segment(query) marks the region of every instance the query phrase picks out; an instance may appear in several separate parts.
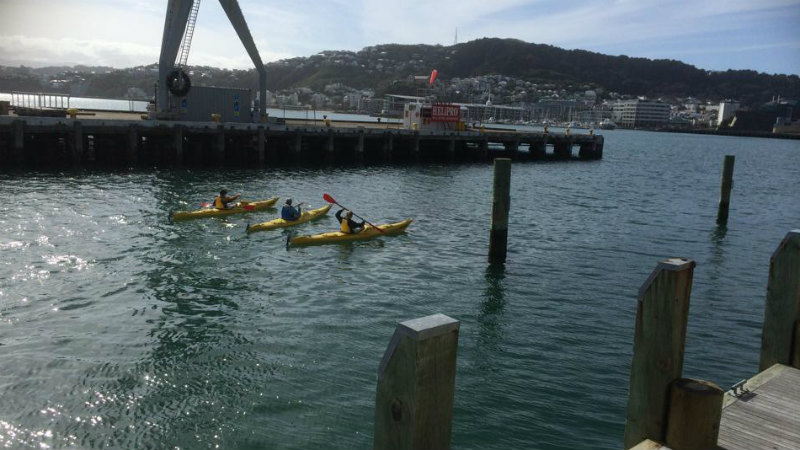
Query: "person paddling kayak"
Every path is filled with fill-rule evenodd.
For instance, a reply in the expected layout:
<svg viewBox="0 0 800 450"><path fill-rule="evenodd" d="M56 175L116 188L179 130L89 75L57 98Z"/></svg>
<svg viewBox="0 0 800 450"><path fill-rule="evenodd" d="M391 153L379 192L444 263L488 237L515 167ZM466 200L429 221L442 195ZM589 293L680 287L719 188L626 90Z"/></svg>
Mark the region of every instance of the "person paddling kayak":
<svg viewBox="0 0 800 450"><path fill-rule="evenodd" d="M335 216L340 223L341 227L340 228L341 232L348 234L354 234L359 232L363 230L365 222L364 221L358 222L352 219L353 215L352 211L348 210L343 218L342 213L347 210L342 209L341 209L336 212Z"/></svg>
<svg viewBox="0 0 800 450"><path fill-rule="evenodd" d="M296 207L291 205L293 201L291 198L286 200L285 204L282 208L281 213L281 218L288 221L295 221L301 217L301 208L302 202L297 205Z"/></svg>
<svg viewBox="0 0 800 450"><path fill-rule="evenodd" d="M227 191L223 189L220 191L219 196L216 197L214 201L214 207L217 209L228 209L232 206L227 205L236 200L240 197L240 194L236 194L235 196L229 197L227 195Z"/></svg>

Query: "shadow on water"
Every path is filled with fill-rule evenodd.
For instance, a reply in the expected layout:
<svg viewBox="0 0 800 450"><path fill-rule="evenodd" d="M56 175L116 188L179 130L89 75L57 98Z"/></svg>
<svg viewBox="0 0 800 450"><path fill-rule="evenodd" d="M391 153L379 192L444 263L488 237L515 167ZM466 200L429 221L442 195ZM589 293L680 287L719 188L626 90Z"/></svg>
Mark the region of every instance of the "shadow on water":
<svg viewBox="0 0 800 450"><path fill-rule="evenodd" d="M478 339L477 344L479 353L483 355L482 359L488 360L492 354L498 351L504 338L505 293L503 283L505 276L505 263L494 263L487 266L484 276L486 284L483 293L483 298L477 320L478 324Z"/></svg>

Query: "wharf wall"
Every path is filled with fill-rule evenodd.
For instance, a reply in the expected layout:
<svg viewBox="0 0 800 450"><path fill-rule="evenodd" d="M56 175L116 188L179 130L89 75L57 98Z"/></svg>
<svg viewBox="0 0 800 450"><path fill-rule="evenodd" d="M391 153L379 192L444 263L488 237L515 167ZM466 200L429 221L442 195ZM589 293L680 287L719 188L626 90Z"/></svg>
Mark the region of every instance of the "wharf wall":
<svg viewBox="0 0 800 450"><path fill-rule="evenodd" d="M387 126L330 126L306 123L296 124L273 124L157 121L153 120L108 120L102 119L0 116L0 167L119 166L153 165L160 166L182 165L191 166L253 166L414 163L419 162L491 162L494 158L503 157L518 161L553 160L596 160L602 158L604 141L602 135L559 133L529 133L510 130L420 131L408 130Z"/></svg>

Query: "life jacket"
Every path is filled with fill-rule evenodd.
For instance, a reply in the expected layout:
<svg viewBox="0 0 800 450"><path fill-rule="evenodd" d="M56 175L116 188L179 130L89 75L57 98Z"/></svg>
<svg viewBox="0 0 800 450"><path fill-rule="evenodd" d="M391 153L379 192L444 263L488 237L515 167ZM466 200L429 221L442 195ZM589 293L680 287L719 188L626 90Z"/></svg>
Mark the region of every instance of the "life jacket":
<svg viewBox="0 0 800 450"><path fill-rule="evenodd" d="M221 197L219 196L217 196L214 201L214 204L215 208L220 209L225 209L226 206L225 205L223 202Z"/></svg>
<svg viewBox="0 0 800 450"><path fill-rule="evenodd" d="M341 232L348 234L351 234L352 232L350 228L348 219L347 218L343 218L341 222L341 226L340 228Z"/></svg>

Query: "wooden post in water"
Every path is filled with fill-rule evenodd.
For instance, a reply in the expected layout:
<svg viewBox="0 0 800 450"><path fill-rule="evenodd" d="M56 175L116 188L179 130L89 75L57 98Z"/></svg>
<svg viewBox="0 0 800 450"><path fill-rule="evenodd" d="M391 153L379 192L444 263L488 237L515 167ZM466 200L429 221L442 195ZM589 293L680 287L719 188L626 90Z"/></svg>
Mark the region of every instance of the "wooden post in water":
<svg viewBox="0 0 800 450"><path fill-rule="evenodd" d="M446 450L450 448L457 350L460 322L443 314L427 316L398 324L380 364L376 395L373 449L378 450L401 450L424 449Z"/></svg>
<svg viewBox="0 0 800 450"><path fill-rule="evenodd" d="M628 449L647 439L663 442L665 437L669 389L670 384L681 377L684 355L684 349L690 297L695 261L679 258L672 258L660 261L640 290L637 303L633 356L631 368L624 447Z"/></svg>
<svg viewBox="0 0 800 450"><path fill-rule="evenodd" d="M329 129L328 131L328 135L325 146L325 162L329 164L333 164L335 160L335 156L334 137L333 130Z"/></svg>
<svg viewBox="0 0 800 450"><path fill-rule="evenodd" d="M800 228L787 233L783 240L770 258L770 263L762 337L759 371L764 371L776 363L791 365L800 368L800 362L792 354L798 354L797 343L800 338L796 335L797 323L800 318Z"/></svg>
<svg viewBox="0 0 800 450"><path fill-rule="evenodd" d="M719 205L718 207L717 224L723 226L727 224L729 214L730 196L733 183L733 174L735 159L735 155L726 155L724 159L724 164L721 182L721 191Z"/></svg>
<svg viewBox="0 0 800 450"><path fill-rule="evenodd" d="M716 384L700 380L681 378L670 385L667 427L665 444L670 448L676 450L699 450L716 448L722 411L722 404L724 393Z"/></svg>
<svg viewBox="0 0 800 450"><path fill-rule="evenodd" d="M490 237L489 254L489 262L505 262L507 251L508 217L510 206L510 188L511 166L511 159L507 158L495 158L494 164L493 200Z"/></svg>
<svg viewBox="0 0 800 450"><path fill-rule="evenodd" d="M447 162L451 162L455 161L455 154L456 142L455 138L451 138L448 142L447 149Z"/></svg>

